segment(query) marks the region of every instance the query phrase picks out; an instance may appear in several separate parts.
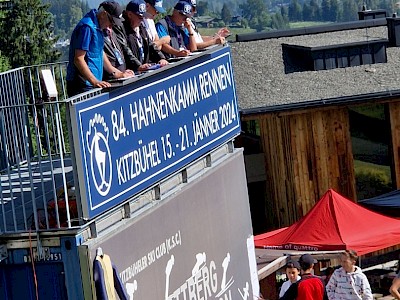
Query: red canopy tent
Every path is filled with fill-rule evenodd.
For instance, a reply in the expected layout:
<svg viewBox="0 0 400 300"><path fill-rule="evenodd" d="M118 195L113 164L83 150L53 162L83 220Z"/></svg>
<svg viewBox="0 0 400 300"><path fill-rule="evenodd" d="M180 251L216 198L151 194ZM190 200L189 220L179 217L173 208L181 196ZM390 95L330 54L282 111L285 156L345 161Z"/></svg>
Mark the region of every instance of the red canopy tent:
<svg viewBox="0 0 400 300"><path fill-rule="evenodd" d="M327 251L351 249L357 251L358 255L362 255L371 252L395 245L400 244L400 220L384 216L366 209L359 205L347 199L330 188L323 196L313 208L300 220L287 228L283 228L255 236L255 246L259 248L283 250L312 251Z"/></svg>

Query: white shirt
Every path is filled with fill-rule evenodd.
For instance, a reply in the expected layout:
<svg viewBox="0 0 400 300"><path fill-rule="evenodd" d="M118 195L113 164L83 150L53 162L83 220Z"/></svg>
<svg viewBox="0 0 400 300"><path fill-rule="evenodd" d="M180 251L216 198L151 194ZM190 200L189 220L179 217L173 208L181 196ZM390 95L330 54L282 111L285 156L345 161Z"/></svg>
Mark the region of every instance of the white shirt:
<svg viewBox="0 0 400 300"><path fill-rule="evenodd" d="M202 43L203 41L203 40L200 34L196 29L195 25L193 23L190 18L188 20L192 28L193 28L195 40L196 43Z"/></svg>
<svg viewBox="0 0 400 300"><path fill-rule="evenodd" d="M153 41L154 41L157 36L157 32L155 26L154 20L149 18L143 18L143 24L146 29L147 32L152 42Z"/></svg>
<svg viewBox="0 0 400 300"><path fill-rule="evenodd" d="M281 287L279 295L279 298L283 297L283 296L287 290L288 290L292 283L290 280L288 280L284 282ZM297 281L301 279L301 278L299 275L297 278Z"/></svg>

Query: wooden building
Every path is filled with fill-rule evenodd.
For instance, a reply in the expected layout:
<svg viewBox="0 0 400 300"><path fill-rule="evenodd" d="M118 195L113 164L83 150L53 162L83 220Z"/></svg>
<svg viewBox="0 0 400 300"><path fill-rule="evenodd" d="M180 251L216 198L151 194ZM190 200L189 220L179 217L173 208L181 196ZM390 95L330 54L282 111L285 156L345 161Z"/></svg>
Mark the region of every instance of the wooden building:
<svg viewBox="0 0 400 300"><path fill-rule="evenodd" d="M318 199L330 188L355 201L385 193L400 187L400 49L396 47L389 21L383 18L292 30L242 35L236 36L236 42L231 44L236 83L242 123L242 134L237 143L245 148L246 169L254 234L290 225L308 212Z"/></svg>

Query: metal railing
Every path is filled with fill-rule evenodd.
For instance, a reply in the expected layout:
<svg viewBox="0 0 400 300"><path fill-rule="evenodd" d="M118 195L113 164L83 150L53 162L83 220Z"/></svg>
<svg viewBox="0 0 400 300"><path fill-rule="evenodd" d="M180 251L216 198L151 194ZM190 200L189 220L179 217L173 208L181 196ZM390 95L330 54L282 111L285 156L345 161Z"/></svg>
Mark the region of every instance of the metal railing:
<svg viewBox="0 0 400 300"><path fill-rule="evenodd" d="M70 154L69 130L66 118L67 104L67 99L65 79L66 63L59 63L33 66L11 70L0 74L0 177L1 181L0 192L0 233L21 232L32 230L41 230L56 229L78 225L73 185L72 164ZM59 94L51 99L47 94L41 74L42 69L51 70Z"/></svg>

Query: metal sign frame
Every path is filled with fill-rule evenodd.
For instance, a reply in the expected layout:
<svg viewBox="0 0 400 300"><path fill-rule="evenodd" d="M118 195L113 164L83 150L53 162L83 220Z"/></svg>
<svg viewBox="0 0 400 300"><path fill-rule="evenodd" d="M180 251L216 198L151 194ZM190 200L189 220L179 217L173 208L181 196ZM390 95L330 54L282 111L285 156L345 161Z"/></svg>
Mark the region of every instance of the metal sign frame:
<svg viewBox="0 0 400 300"><path fill-rule="evenodd" d="M90 219L123 202L169 175L179 170L187 164L236 136L240 133L240 123L229 46L216 51L206 60L202 58L190 60L180 69L171 68L153 75L152 81L143 81L143 85L138 85L114 91L81 102L71 103L71 118L74 140L83 217Z"/></svg>

